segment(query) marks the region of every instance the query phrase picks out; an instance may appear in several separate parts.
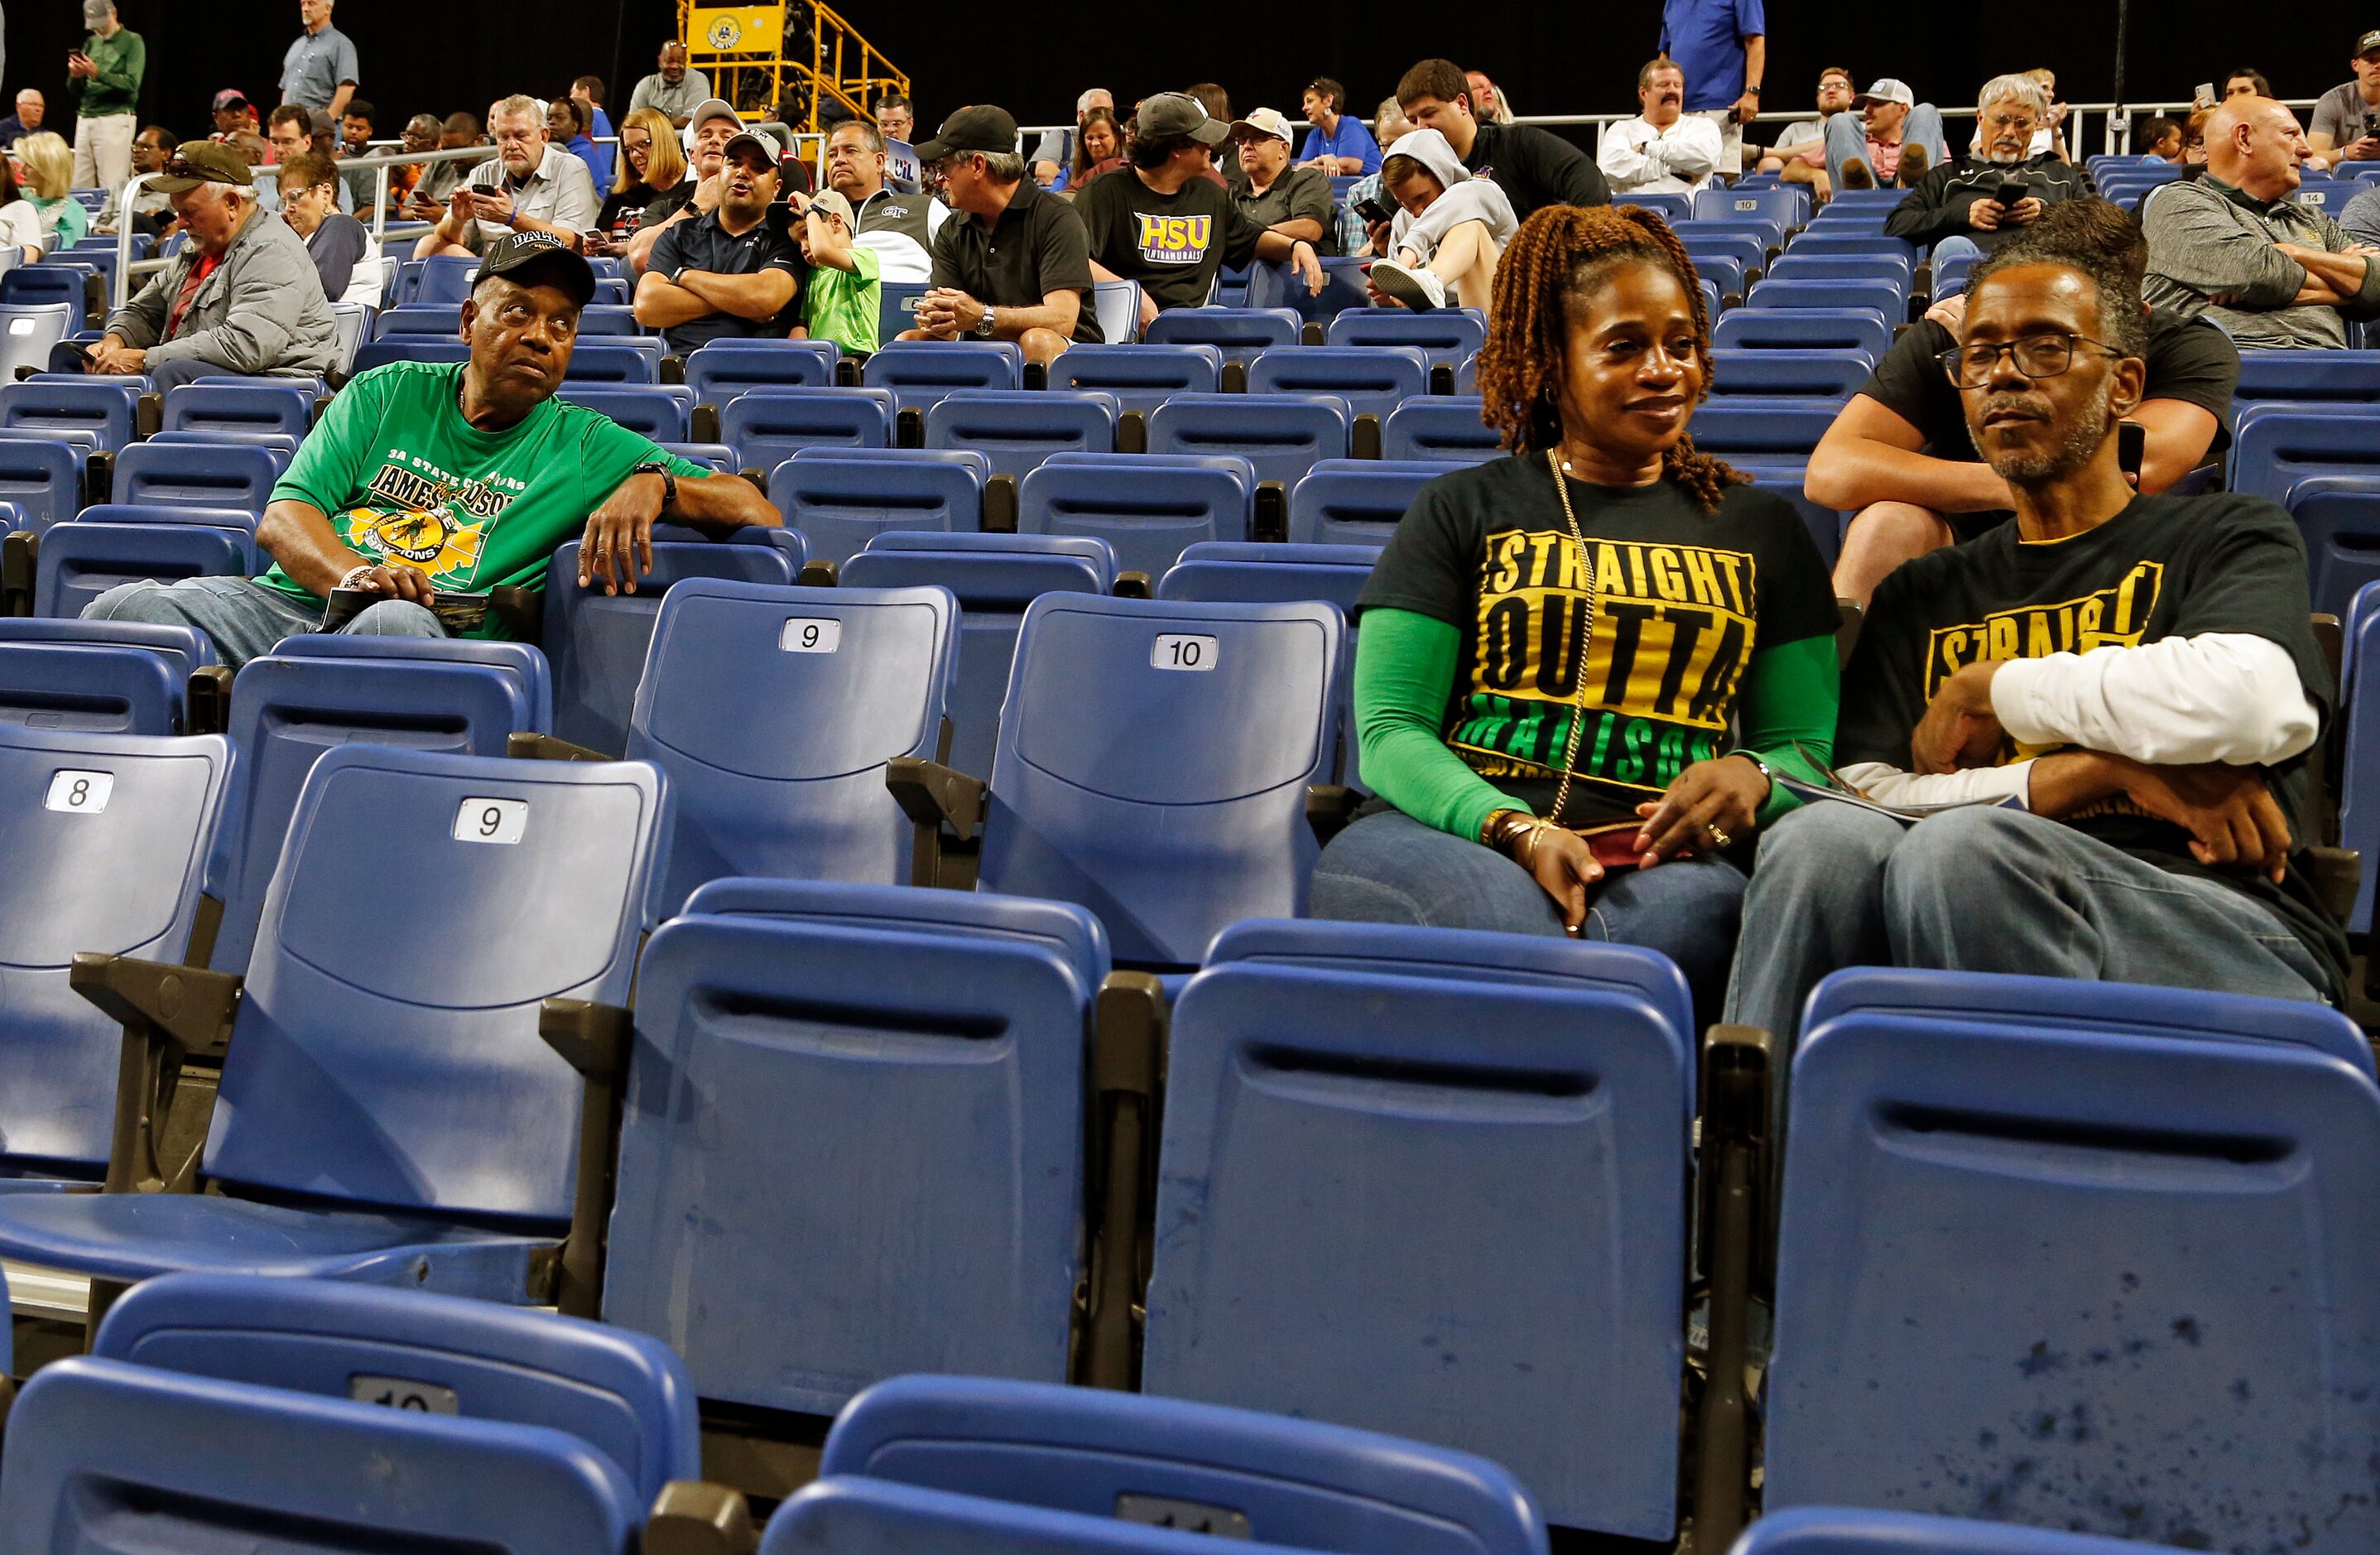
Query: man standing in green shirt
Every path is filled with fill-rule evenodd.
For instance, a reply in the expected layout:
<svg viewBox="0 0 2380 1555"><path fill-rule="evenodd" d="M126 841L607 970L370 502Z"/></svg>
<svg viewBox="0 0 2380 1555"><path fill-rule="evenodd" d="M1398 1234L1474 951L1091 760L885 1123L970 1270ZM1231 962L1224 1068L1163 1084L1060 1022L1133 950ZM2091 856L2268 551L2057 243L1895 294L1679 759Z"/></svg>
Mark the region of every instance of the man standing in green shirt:
<svg viewBox="0 0 2380 1555"><path fill-rule="evenodd" d="M67 101L76 106L73 183L77 188L101 188L117 195L131 175L131 150L136 128L138 101L145 70L145 46L140 35L120 25L113 0L84 0L83 12L90 33L82 48L68 56Z"/></svg>
<svg viewBox="0 0 2380 1555"><path fill-rule="evenodd" d="M89 617L192 626L211 638L223 662L237 668L291 634L319 630L334 590L380 596L335 630L367 636L446 637L433 596L480 595L504 587L542 588L551 554L567 539L583 539L577 587L632 592L651 563L651 526L662 516L720 537L744 526L779 526L782 517L752 483L678 458L598 412L555 399L572 356L580 311L596 289L591 267L558 237L528 231L491 242L462 310L461 334L470 356L463 364L395 362L359 374L340 391L273 490L256 535L275 564L262 578L211 577L129 583L106 591L85 610ZM470 636L503 636L500 619L490 611Z"/></svg>
<svg viewBox="0 0 2380 1555"><path fill-rule="evenodd" d="M880 312L880 258L873 249L854 239L852 207L841 192L829 188L808 197L800 248L813 268L805 301L805 326L809 338L833 340L845 351L867 356L879 348Z"/></svg>

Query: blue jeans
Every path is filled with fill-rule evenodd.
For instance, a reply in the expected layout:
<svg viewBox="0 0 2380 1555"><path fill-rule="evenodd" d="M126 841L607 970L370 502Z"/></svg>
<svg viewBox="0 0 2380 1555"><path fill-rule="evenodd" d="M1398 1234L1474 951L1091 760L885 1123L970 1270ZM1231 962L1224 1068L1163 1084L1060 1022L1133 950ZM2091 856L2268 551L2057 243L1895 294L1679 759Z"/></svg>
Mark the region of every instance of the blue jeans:
<svg viewBox="0 0 2380 1555"><path fill-rule="evenodd" d="M1973 238L1959 235L1952 235L1937 240L1931 254L1930 262L1937 268L1952 258L1965 257L1971 263L1982 257L1984 250Z"/></svg>
<svg viewBox="0 0 2380 1555"><path fill-rule="evenodd" d="M143 579L117 586L98 597L82 612L86 618L193 626L212 640L221 662L235 670L271 650L284 637L318 631L321 616L251 578L204 577L166 583ZM340 629L346 635L443 638L449 635L436 615L427 608L409 601L387 600L365 608Z"/></svg>
<svg viewBox="0 0 2380 1555"><path fill-rule="evenodd" d="M154 363L145 370L159 394L195 382L199 377L225 375L233 371L217 364L193 358ZM52 372L87 372L87 352L91 342L60 342L53 350L49 369Z"/></svg>
<svg viewBox="0 0 2380 1555"><path fill-rule="evenodd" d="M1313 917L1558 936L1566 931L1556 905L1532 876L1508 858L1472 841L1437 830L1393 809L1359 820L1325 846L1313 871L1307 913ZM1725 989L1746 881L1741 871L1723 860L1685 859L1613 875L1591 894L1583 937L1661 950L1680 966L1694 996L1698 1025L1716 1018Z"/></svg>
<svg viewBox="0 0 2380 1555"><path fill-rule="evenodd" d="M1830 115L1822 125L1826 167L1832 188L1839 190L1846 187L1843 182L1843 163L1854 157L1865 162L1869 155L1864 119L1857 111L1846 111ZM1920 103L1912 107L1902 128L1903 146L1917 145L1924 147L1930 169L1941 165L1947 158L1941 115L1933 103ZM1877 176L1878 187L1888 187L1891 182Z"/></svg>

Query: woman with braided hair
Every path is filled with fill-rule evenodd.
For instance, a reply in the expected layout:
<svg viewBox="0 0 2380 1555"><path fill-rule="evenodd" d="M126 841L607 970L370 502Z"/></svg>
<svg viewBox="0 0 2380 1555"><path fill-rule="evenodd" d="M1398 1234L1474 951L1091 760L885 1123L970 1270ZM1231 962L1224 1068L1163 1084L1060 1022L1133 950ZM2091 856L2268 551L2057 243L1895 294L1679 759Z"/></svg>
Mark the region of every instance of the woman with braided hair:
<svg viewBox="0 0 2380 1555"><path fill-rule="evenodd" d="M1439 478L1422 489L1361 594L1354 691L1364 777L1378 796L1320 856L1310 893L1312 916L1608 939L1662 949L1682 966L1706 1017L1718 1010L1733 947L1748 847L1756 828L1793 805L1771 771L1814 776L1830 752L1836 715L1835 605L1824 563L1792 507L1692 446L1687 425L1709 382L1709 327L1693 266L1662 219L1642 209L1549 207L1530 217L1501 258L1478 375L1485 412L1512 456Z"/></svg>

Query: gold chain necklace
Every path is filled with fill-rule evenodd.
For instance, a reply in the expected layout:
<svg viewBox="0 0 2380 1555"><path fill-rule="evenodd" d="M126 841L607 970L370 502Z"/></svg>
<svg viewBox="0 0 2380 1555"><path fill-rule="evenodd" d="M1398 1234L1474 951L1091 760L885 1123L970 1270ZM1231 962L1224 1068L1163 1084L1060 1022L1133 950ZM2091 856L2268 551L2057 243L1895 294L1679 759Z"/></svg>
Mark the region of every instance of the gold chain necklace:
<svg viewBox="0 0 2380 1555"><path fill-rule="evenodd" d="M1559 448L1548 450L1548 464L1555 482L1568 534L1576 551L1584 577L1585 619L1581 632L1573 697L1573 714L1567 740L1557 792L1548 819L1559 825L1566 807L1587 708L1587 666L1593 635L1599 610L1599 588L1567 490L1566 463Z"/></svg>

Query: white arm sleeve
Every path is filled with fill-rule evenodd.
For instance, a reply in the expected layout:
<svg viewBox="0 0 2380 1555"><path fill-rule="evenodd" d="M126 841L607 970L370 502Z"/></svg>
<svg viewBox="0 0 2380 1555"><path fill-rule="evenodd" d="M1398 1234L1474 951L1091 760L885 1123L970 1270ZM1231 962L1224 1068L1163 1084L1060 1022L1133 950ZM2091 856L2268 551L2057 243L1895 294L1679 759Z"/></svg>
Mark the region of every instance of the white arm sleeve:
<svg viewBox="0 0 2380 1555"><path fill-rule="evenodd" d="M1946 774L1918 775L1878 762L1862 763L1840 769L1838 776L1878 803L1896 806L1948 804L2012 796L2028 808L2031 759L1997 767L1975 768Z"/></svg>
<svg viewBox="0 0 2380 1555"><path fill-rule="evenodd" d="M1597 152L1599 168L1613 184L1632 187L1658 176L1659 170L1654 141L1640 149L1634 142L1635 134L1646 126L1639 119L1607 126Z"/></svg>
<svg viewBox="0 0 2380 1555"><path fill-rule="evenodd" d="M2312 747L2319 728L2319 712L2303 690L2294 662L2278 643L2249 633L2210 633L2130 648L2114 646L2005 662L1991 681L1994 710L2010 734L2023 745L2068 744L2160 766L2216 762L2236 765L2270 765Z"/></svg>
<svg viewBox="0 0 2380 1555"><path fill-rule="evenodd" d="M1710 119L1697 115L1684 115L1663 136L1662 152L1669 171L1692 182L1714 171L1723 150L1718 126Z"/></svg>

